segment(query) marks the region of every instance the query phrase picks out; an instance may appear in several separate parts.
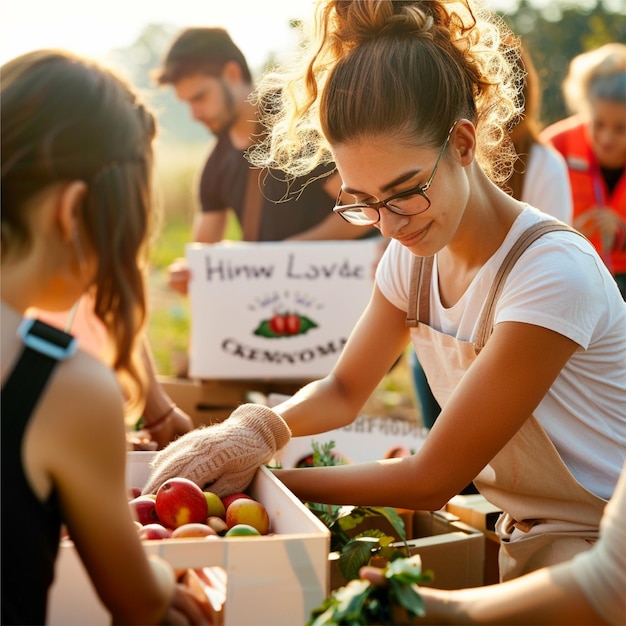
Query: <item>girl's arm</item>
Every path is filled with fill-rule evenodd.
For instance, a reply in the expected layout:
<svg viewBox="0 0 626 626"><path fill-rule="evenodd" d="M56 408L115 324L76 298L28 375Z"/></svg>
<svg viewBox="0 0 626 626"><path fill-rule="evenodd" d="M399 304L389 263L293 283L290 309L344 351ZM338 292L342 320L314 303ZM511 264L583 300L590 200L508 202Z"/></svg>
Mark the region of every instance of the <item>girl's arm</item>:
<svg viewBox="0 0 626 626"><path fill-rule="evenodd" d="M545 624L579 625L584 626L609 623L596 613L577 583L572 572L572 565L570 561L550 568L544 568L505 583L483 587L449 591L420 586L419 592L424 601L426 617L412 619L399 607L394 607L394 617L399 624L468 624L495 625L516 624L520 625ZM365 566L361 571L361 576L380 586L385 584L380 570Z"/></svg>
<svg viewBox="0 0 626 626"><path fill-rule="evenodd" d="M129 507L125 475L126 444L124 418L120 390L112 373L100 364L81 354L60 366L52 386L45 398L45 416L47 447L45 457L52 483L58 491L63 517L70 535L100 598L112 615L113 623L136 624L157 624L166 616L174 590L174 585L166 585L150 565L139 540Z"/></svg>
<svg viewBox="0 0 626 626"><path fill-rule="evenodd" d="M446 404L422 447L411 457L336 467L279 470L276 475L300 498L307 501L343 504L389 506L426 510L437 510L471 481L516 432L533 412L577 347L576 343L557 333L531 324L505 322L497 324L485 347L466 373ZM344 397L360 389L357 371L363 372L366 388L371 391L371 376L382 374L376 363L376 348L366 352L367 335L381 334L381 343L393 336L382 316L371 315L370 309L359 325L357 335L347 346L331 378L338 379L335 398L357 411ZM318 416L333 415L335 423L331 427L340 425L335 402L323 401L310 410L306 398L300 407L289 404L284 414L290 420L296 415L298 426L305 421L306 414L312 422ZM391 352L373 338L370 342L382 351L385 367ZM376 319L376 324L366 325L370 319ZM356 369L357 360L362 366Z"/></svg>
<svg viewBox="0 0 626 626"><path fill-rule="evenodd" d="M311 435L342 427L352 422L377 386L409 342L409 332L405 325L406 314L391 304L375 285L370 302L352 332L332 372L326 377L305 386L289 399L274 408L290 426L293 436Z"/></svg>

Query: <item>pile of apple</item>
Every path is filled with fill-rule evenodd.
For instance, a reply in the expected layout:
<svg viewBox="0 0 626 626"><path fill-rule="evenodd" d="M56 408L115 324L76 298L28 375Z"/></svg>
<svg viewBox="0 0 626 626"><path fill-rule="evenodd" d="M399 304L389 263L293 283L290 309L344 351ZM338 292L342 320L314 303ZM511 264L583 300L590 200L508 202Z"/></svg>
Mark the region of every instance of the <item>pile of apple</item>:
<svg viewBox="0 0 626 626"><path fill-rule="evenodd" d="M221 498L213 492L203 490L190 480L182 477L177 477L166 480L154 494L139 495L135 491L129 503L141 539L156 540L168 538L200 537L211 538L267 535L270 529L269 517L266 509L261 503L244 493L234 493Z"/></svg>

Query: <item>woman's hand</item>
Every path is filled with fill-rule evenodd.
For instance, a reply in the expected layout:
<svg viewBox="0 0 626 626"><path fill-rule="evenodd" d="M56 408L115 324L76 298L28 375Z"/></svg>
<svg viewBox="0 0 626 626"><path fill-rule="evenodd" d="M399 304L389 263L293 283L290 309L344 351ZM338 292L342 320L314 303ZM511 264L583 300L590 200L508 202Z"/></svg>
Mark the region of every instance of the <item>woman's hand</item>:
<svg viewBox="0 0 626 626"><path fill-rule="evenodd" d="M203 626L212 624L207 617L194 593L185 585L178 583L176 587L174 595L162 624L174 626Z"/></svg>
<svg viewBox="0 0 626 626"><path fill-rule="evenodd" d="M190 417L178 406L174 406L170 417L162 425L155 428L146 428L150 440L156 444L156 449L161 450L171 442L194 429L194 424Z"/></svg>
<svg viewBox="0 0 626 626"><path fill-rule="evenodd" d="M405 609L399 605L392 606L392 614L394 623L410 625L415 624L440 624L461 623L452 621L452 613L451 609L453 605L450 602L450 593L444 590L430 588L419 586L419 593L424 603L426 614L423 618L416 616L410 617ZM370 566L364 566L359 571L360 578L368 581L372 584L378 586L385 586L389 584L385 577L381 568Z"/></svg>

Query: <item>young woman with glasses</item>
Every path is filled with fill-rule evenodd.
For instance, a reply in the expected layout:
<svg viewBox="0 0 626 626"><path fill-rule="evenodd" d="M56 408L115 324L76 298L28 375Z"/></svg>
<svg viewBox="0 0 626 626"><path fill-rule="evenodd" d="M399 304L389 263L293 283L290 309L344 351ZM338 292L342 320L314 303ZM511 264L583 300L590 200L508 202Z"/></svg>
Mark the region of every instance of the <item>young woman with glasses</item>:
<svg viewBox="0 0 626 626"><path fill-rule="evenodd" d="M297 64L268 74L260 86L261 98L272 91L282 94L281 115L268 120L267 144L250 156L257 165L272 165L299 175L324 159L333 159L344 182L335 212L354 224L373 224L391 241L378 266L372 298L332 371L275 408L296 436L320 433L350 424L400 353L412 341L442 411L421 449L410 457L335 467L276 470L277 476L304 501L437 510L472 480L485 496L504 511L496 528L501 541L501 577L507 579L587 550L597 538L600 517L621 472L626 446L626 307L611 276L590 243L562 223L506 194L497 184L507 179L515 156L508 140L508 124L516 115L516 48L504 44L511 36L493 15L465 2L365 0L355 1L326 0L318 5L317 28ZM195 472L212 450L212 428L183 436L157 457L152 482L159 483L175 469L201 482L217 476ZM251 467L262 460L242 452Z"/></svg>

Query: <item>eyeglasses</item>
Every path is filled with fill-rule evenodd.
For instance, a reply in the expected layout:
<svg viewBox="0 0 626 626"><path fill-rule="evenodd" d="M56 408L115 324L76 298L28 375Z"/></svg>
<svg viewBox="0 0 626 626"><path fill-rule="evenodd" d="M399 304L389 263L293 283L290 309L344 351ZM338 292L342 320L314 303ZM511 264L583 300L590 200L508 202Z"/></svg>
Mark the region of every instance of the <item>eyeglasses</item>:
<svg viewBox="0 0 626 626"><path fill-rule="evenodd" d="M393 195L386 199L370 204L366 203L340 204L343 189L340 189L336 200L336 205L333 210L349 223L362 226L373 225L380 221L380 210L383 206L396 215L405 216L414 216L422 213L429 209L431 202L426 193L432 183L440 161L444 153L456 124L456 121L449 131L445 141L436 160L430 178L422 185L418 185L409 189Z"/></svg>

